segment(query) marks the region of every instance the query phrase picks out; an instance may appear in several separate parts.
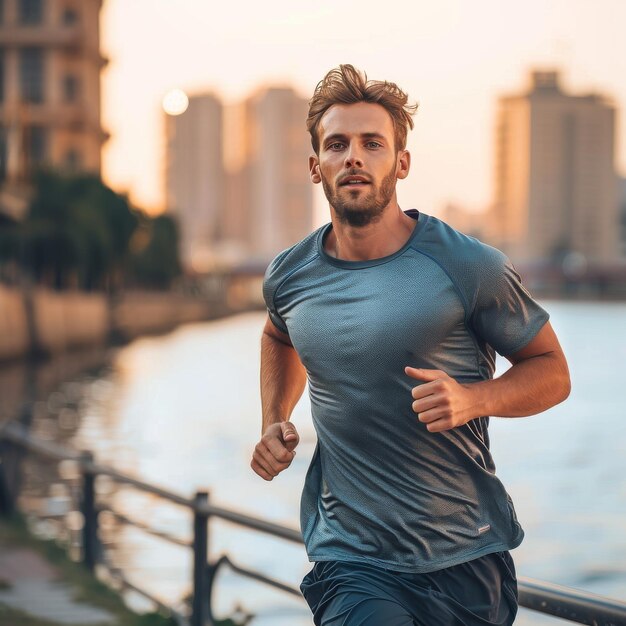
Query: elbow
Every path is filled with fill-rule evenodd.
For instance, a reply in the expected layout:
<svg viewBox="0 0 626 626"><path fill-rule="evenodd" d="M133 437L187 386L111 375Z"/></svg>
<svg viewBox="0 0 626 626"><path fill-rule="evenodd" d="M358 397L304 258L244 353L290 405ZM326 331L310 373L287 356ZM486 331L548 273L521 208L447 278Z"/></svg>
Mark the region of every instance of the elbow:
<svg viewBox="0 0 626 626"><path fill-rule="evenodd" d="M561 371L558 377L558 381L556 386L558 390L556 403L554 404L558 404L566 400L569 396L571 392L571 380L568 367L566 362L563 358L561 366Z"/></svg>
<svg viewBox="0 0 626 626"><path fill-rule="evenodd" d="M571 392L571 380L568 365L563 353L550 355L551 365L543 372L544 386L546 390L546 399L548 403L547 408L560 404L568 398Z"/></svg>
<svg viewBox="0 0 626 626"><path fill-rule="evenodd" d="M571 392L571 379L568 372L563 378L561 385L561 393L559 398L558 403L565 401L569 396Z"/></svg>

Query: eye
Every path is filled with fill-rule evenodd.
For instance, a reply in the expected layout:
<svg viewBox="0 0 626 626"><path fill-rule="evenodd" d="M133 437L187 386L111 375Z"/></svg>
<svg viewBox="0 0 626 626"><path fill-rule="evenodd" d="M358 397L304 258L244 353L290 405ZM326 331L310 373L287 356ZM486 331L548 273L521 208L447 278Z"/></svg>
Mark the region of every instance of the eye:
<svg viewBox="0 0 626 626"><path fill-rule="evenodd" d="M329 144L328 149L337 151L343 148L343 143L339 142L335 142L331 144Z"/></svg>
<svg viewBox="0 0 626 626"><path fill-rule="evenodd" d="M369 148L378 148L382 146L379 142L375 141L370 141L365 145Z"/></svg>

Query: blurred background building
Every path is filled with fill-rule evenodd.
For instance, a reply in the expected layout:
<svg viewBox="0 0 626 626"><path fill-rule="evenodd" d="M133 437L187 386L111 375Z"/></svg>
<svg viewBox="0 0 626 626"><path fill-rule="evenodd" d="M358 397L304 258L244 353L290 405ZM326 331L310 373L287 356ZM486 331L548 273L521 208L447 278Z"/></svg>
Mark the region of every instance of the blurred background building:
<svg viewBox="0 0 626 626"><path fill-rule="evenodd" d="M100 51L99 34L99 16L102 0L5 0L0 3L0 210L17 217L25 210L28 194L28 180L35 169L44 165L71 172L84 171L100 174L102 145L108 138L100 123L100 73L106 62Z"/></svg>
<svg viewBox="0 0 626 626"><path fill-rule="evenodd" d="M495 198L490 217L491 239L517 262L527 264L545 261L605 265L616 262L620 256L620 200L618 196L618 180L615 165L615 107L608 97L594 93L579 95L569 94L561 88L558 71L532 71L530 87L525 92L500 98L497 122L495 154Z"/></svg>
<svg viewBox="0 0 626 626"><path fill-rule="evenodd" d="M181 259L185 266L201 271L209 268L213 244L218 236L218 223L224 208L226 183L223 162L223 137L222 103L214 94L192 96L185 111L178 115L166 115L166 169L165 173L166 201L170 211L178 220L180 232Z"/></svg>
<svg viewBox="0 0 626 626"><path fill-rule="evenodd" d="M200 271L208 269L215 263L266 263L277 253L307 235L313 229L313 198L307 163L311 149L309 136L306 131L307 101L289 87L270 87L258 90L244 101L227 106L224 116L222 104L213 96L191 96L188 110L167 120L167 184L168 204L179 218L182 235L182 256L188 267Z"/></svg>
<svg viewBox="0 0 626 626"><path fill-rule="evenodd" d="M254 258L270 260L276 253L293 244L311 232L313 224L312 186L308 170L308 157L311 152L310 138L305 127L308 107L306 99L299 97L291 88L271 88L261 90L247 100L245 106L245 126L248 146L246 167L247 175L246 188L248 193L245 203L247 214L245 220L248 249Z"/></svg>

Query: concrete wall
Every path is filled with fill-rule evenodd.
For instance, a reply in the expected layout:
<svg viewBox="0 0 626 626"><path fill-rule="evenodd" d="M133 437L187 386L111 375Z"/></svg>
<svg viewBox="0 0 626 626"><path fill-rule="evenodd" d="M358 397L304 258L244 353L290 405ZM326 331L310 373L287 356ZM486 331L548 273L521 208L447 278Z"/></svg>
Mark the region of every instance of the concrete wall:
<svg viewBox="0 0 626 626"><path fill-rule="evenodd" d="M142 334L162 332L175 327L181 323L204 320L210 317L210 306L204 302L174 294L146 292L132 292L124 295L115 305L113 311L113 329L124 338L129 339Z"/></svg>
<svg viewBox="0 0 626 626"><path fill-rule="evenodd" d="M26 355L34 348L47 353L54 354L79 346L95 346L104 344L113 332L124 339L131 339L142 334L165 332L182 323L206 320L217 314L223 314L227 311L218 311L215 304L178 294L150 292L134 292L125 294L111 305L106 295L77 292L58 292L36 288L27 299L21 290L0 285L0 362L13 360ZM32 333L29 329L29 307L32 312Z"/></svg>
<svg viewBox="0 0 626 626"><path fill-rule="evenodd" d="M54 352L79 346L99 344L106 341L109 331L109 323L108 302L106 296L99 294L89 294L77 292L57 292L41 289L36 289L33 294L34 316L38 347L47 352Z"/></svg>

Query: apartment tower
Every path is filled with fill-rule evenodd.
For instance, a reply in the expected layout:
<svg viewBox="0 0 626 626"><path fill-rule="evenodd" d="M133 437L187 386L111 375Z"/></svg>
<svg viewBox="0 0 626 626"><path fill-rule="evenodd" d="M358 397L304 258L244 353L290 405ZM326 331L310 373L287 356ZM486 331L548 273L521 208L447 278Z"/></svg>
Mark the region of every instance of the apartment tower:
<svg viewBox="0 0 626 626"><path fill-rule="evenodd" d="M525 93L500 98L496 130L495 195L491 227L496 245L503 248L516 262L559 261L572 254L587 263L601 264L613 261L619 256L617 183L614 160L615 107L606 97L597 94L573 95L562 90L557 71L533 71L531 75L531 86Z"/></svg>
<svg viewBox="0 0 626 626"><path fill-rule="evenodd" d="M215 241L218 237L220 213L224 210L225 182L222 149L223 124L222 103L217 97L211 94L191 96L186 110L181 115L166 115L166 200L168 209L178 220L180 231L180 246L183 263L187 268L201 271L208 270L213 261Z"/></svg>
<svg viewBox="0 0 626 626"><path fill-rule="evenodd" d="M310 232L313 225L313 194L308 169L308 157L312 151L305 123L308 110L307 101L290 88L273 87L260 90L247 99L243 105L243 126L245 130L243 169L243 187L246 196L238 201L244 203L245 218L241 224L241 237L245 239L250 257L262 261L268 261L280 251L294 244Z"/></svg>
<svg viewBox="0 0 626 626"><path fill-rule="evenodd" d="M23 193L33 172L39 167L48 166L67 171L86 171L100 174L102 146L108 136L102 129L100 119L100 73L106 62L99 50L99 15L103 0L2 0L0 4L0 206L7 212L18 213L24 208Z"/></svg>

